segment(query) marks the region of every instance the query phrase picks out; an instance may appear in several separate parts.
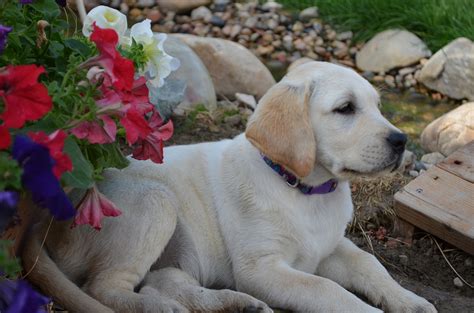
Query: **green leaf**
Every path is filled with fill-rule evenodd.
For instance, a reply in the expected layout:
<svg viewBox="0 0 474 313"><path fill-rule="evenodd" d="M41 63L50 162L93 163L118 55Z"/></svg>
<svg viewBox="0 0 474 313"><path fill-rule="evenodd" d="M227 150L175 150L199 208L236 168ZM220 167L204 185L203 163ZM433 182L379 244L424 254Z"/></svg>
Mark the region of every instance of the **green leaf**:
<svg viewBox="0 0 474 313"><path fill-rule="evenodd" d="M62 176L63 181L69 186L76 188L81 188L86 189L92 187L94 182L93 177L93 169L90 163L86 160L79 147L77 143L70 137L65 140L64 150L70 157L72 161L73 165L73 171L64 173Z"/></svg>
<svg viewBox="0 0 474 313"><path fill-rule="evenodd" d="M103 168L113 167L115 168L122 169L128 166L129 165L129 161L128 161L120 150L118 146L118 144L108 144L104 145L101 145L101 147L104 151L104 161Z"/></svg>
<svg viewBox="0 0 474 313"><path fill-rule="evenodd" d="M7 153L1 151L0 156L0 190L5 190L6 188L21 189L21 169L18 164L15 160L11 159Z"/></svg>
<svg viewBox="0 0 474 313"><path fill-rule="evenodd" d="M49 21L54 19L58 17L60 15L60 11L59 7L55 1L53 0L35 0L30 6L42 15L42 19Z"/></svg>
<svg viewBox="0 0 474 313"><path fill-rule="evenodd" d="M79 40L75 39L66 39L64 42L65 46L74 51L78 53L82 56L84 57L88 57L91 53L91 50L89 46Z"/></svg>
<svg viewBox="0 0 474 313"><path fill-rule="evenodd" d="M13 278L19 275L21 271L21 267L17 259L11 257L9 251L9 250L13 243L12 241L0 240L0 268L6 277Z"/></svg>

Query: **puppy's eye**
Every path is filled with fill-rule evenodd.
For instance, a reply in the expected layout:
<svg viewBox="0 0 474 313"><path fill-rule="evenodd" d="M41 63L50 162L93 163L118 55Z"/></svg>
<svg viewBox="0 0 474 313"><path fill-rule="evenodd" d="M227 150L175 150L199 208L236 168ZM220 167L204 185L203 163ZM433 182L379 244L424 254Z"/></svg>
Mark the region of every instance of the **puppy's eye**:
<svg viewBox="0 0 474 313"><path fill-rule="evenodd" d="M347 115L352 114L355 112L355 108L353 104L350 102L348 102L343 105L335 109L334 112L337 113Z"/></svg>

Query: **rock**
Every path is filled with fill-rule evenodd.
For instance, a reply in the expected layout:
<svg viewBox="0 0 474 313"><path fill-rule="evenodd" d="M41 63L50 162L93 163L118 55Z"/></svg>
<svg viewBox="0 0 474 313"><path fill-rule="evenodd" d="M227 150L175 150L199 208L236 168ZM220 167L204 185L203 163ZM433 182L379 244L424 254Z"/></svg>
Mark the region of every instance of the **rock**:
<svg viewBox="0 0 474 313"><path fill-rule="evenodd" d="M216 107L216 100L215 91L212 80L205 66L201 60L190 47L180 40L172 36L168 36L168 37L164 44L165 51L180 60L181 64L177 71L171 73L169 79L182 80L186 83L184 98L175 111L174 112L187 110L194 107L195 105L202 104L210 111L214 110Z"/></svg>
<svg viewBox="0 0 474 313"><path fill-rule="evenodd" d="M465 262L464 260L464 265L467 267L472 267L473 265L473 260L470 258L466 258Z"/></svg>
<svg viewBox="0 0 474 313"><path fill-rule="evenodd" d="M160 9L162 9L166 11L171 11L179 13L185 13L190 11L198 7L202 6L206 6L210 4L211 4L211 0L156 0L157 3Z"/></svg>
<svg viewBox="0 0 474 313"><path fill-rule="evenodd" d="M212 78L217 94L226 96L230 99L234 98L237 92L253 95L260 98L275 82L269 70L263 65L259 59L243 46L231 41L217 38L206 38L182 34L172 34L171 37L175 37L184 41L188 46L192 48L206 66Z"/></svg>
<svg viewBox="0 0 474 313"><path fill-rule="evenodd" d="M347 40L352 39L353 35L352 31L346 31L341 33L336 36L336 39L340 41L344 41Z"/></svg>
<svg viewBox="0 0 474 313"><path fill-rule="evenodd" d="M280 10L283 6L280 4L274 1L269 0L261 6L262 9L266 11L273 11Z"/></svg>
<svg viewBox="0 0 474 313"><path fill-rule="evenodd" d="M257 103L254 96L252 95L245 94L241 93L236 93L235 96L237 100L246 105L254 110L256 108L257 104Z"/></svg>
<svg viewBox="0 0 474 313"><path fill-rule="evenodd" d="M421 135L421 145L426 151L439 152L445 156L447 156L459 148L473 140L474 140L474 102L470 102L464 104L453 110L443 115L429 124L423 131Z"/></svg>
<svg viewBox="0 0 474 313"><path fill-rule="evenodd" d="M405 30L392 29L376 34L369 42L368 41L356 55L356 66L362 70L375 71L373 72L388 71L394 68L408 66L417 62L424 57L428 57L432 54L423 41L422 41L415 35Z"/></svg>
<svg viewBox="0 0 474 313"><path fill-rule="evenodd" d="M399 255L399 259L401 264L404 266L406 266L408 263L408 256L403 254L401 255Z"/></svg>
<svg viewBox="0 0 474 313"><path fill-rule="evenodd" d="M447 45L434 54L426 63L423 67L417 78L422 83L427 87L455 99L461 99L466 98L472 101L474 97L474 43L470 40L466 38L458 38Z"/></svg>
<svg viewBox="0 0 474 313"><path fill-rule="evenodd" d="M298 21L294 23L292 27L292 31L295 32L302 32L300 31L304 30L304 24L299 21Z"/></svg>
<svg viewBox="0 0 474 313"><path fill-rule="evenodd" d="M305 57L301 57L303 58L300 58L291 63L287 70L288 73L300 65L313 61L314 61L313 59Z"/></svg>
<svg viewBox="0 0 474 313"><path fill-rule="evenodd" d="M430 153L426 154L421 157L421 161L426 164L429 164L434 165L440 162L445 159L445 156L438 152L432 152L434 153Z"/></svg>
<svg viewBox="0 0 474 313"><path fill-rule="evenodd" d="M410 170L409 173L410 176L413 177L417 177L419 176L419 172L415 170Z"/></svg>
<svg viewBox="0 0 474 313"><path fill-rule="evenodd" d="M220 28L224 27L226 23L226 21L219 17L215 15L213 15L210 20L210 22L211 24Z"/></svg>
<svg viewBox="0 0 474 313"><path fill-rule="evenodd" d="M161 14L159 10L155 9L151 10L147 13L147 18L151 20L152 23L158 22L161 18Z"/></svg>
<svg viewBox="0 0 474 313"><path fill-rule="evenodd" d="M384 80L387 85L392 88L395 88L396 86L395 82L395 78L393 76L389 75L387 75Z"/></svg>
<svg viewBox="0 0 474 313"><path fill-rule="evenodd" d="M375 76L373 72L369 71L365 71L362 73L361 74L366 80L371 81L374 77Z"/></svg>
<svg viewBox="0 0 474 313"><path fill-rule="evenodd" d="M167 119L171 116L172 112L176 110L177 106L183 101L186 88L186 83L184 80L170 79L169 77L165 79L165 84L158 88L153 87L149 85L149 94L150 102L155 105L163 119Z"/></svg>
<svg viewBox="0 0 474 313"><path fill-rule="evenodd" d="M400 69L398 73L402 76L407 76L405 75L411 74L415 72L416 68L412 67L408 67Z"/></svg>
<svg viewBox="0 0 474 313"><path fill-rule="evenodd" d="M154 5L155 5L156 1L154 0L138 0L135 6L140 8L151 7Z"/></svg>
<svg viewBox="0 0 474 313"><path fill-rule="evenodd" d="M455 277L453 280L453 283L456 287L461 288L465 285L464 284L459 277Z"/></svg>
<svg viewBox="0 0 474 313"><path fill-rule="evenodd" d="M317 18L319 15L319 11L317 7L313 6L314 7L309 7L303 10L299 13L299 20L304 21L302 22L307 22L314 18Z"/></svg>
<svg viewBox="0 0 474 313"><path fill-rule="evenodd" d="M192 11L191 14L191 19L194 21L199 20L203 20L207 22L208 22L211 20L212 16L212 12L208 8L204 6L200 6Z"/></svg>
<svg viewBox="0 0 474 313"><path fill-rule="evenodd" d="M258 21L257 17L252 17L254 16L250 17L245 21L243 26L249 28L254 28L256 25Z"/></svg>

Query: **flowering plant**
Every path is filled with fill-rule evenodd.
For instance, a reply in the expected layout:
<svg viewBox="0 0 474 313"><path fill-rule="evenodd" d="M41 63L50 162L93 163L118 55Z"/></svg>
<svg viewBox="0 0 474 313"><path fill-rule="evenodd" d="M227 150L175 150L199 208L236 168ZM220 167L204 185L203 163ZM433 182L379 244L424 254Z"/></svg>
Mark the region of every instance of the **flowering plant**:
<svg viewBox="0 0 474 313"><path fill-rule="evenodd" d="M163 46L166 35L152 33L149 19L133 26L129 36L125 35L127 28L126 16L116 10L102 6L94 8L86 17L81 34L71 29L68 20L72 18L63 1L45 0L2 0L0 4L0 234L7 227L16 211L20 197L28 196L37 206L48 209L53 217L59 220L73 219L71 226L89 224L100 231L103 216L120 216L120 210L97 189L95 183L102 178L102 172L107 168L124 168L128 163L119 145L129 145L133 158L161 163L163 159L163 142L171 137L174 129L171 121L164 122L158 111L158 103L152 103L149 96L150 89L162 86L166 77L179 66L179 61L165 53ZM33 294L22 282L16 283L0 281L0 287L10 300L0 297L0 311L4 312L3 304L18 296L38 304L44 304L44 298ZM86 189L85 195L76 208L71 203L65 190ZM15 276L15 271L7 269L7 258L0 253L0 276ZM7 244L1 243L0 248L5 248Z"/></svg>

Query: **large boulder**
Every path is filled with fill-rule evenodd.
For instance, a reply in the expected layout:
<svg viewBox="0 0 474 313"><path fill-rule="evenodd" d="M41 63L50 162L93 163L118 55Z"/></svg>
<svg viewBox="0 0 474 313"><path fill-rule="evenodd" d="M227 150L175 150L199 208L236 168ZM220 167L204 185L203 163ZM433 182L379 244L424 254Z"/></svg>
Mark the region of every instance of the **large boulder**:
<svg viewBox="0 0 474 313"><path fill-rule="evenodd" d="M417 77L418 81L422 83L426 86L450 97L456 99L461 99L466 98L470 100L474 100L474 43L470 40L466 38L458 38L447 45L433 55L423 67L421 71Z"/></svg>
<svg viewBox="0 0 474 313"><path fill-rule="evenodd" d="M259 59L243 46L237 43L228 40L190 35L180 34L173 34L171 36L182 40L193 49L195 53L199 56L207 68L214 83L215 89L218 95L222 95L230 99L235 99L235 93L243 93L253 95L258 98L262 97L269 88L275 84L275 80L268 69L262 63Z"/></svg>
<svg viewBox="0 0 474 313"><path fill-rule="evenodd" d="M474 102L466 103L440 117L429 124L423 131L421 135L421 144L424 149L431 152L439 152L445 156L447 156L459 148L473 140L474 140Z"/></svg>
<svg viewBox="0 0 474 313"><path fill-rule="evenodd" d="M420 59L431 56L431 52L423 41L414 34L404 30L396 29L390 29L377 34L369 41L362 48L356 55L356 63L357 67L364 71L381 72L385 72L395 68L408 66L412 64L417 63Z"/></svg>
<svg viewBox="0 0 474 313"><path fill-rule="evenodd" d="M160 9L162 9L166 11L171 11L179 13L185 13L190 11L196 8L201 6L205 6L209 5L213 1L209 0L156 0L157 3Z"/></svg>
<svg viewBox="0 0 474 313"><path fill-rule="evenodd" d="M186 87L184 95L184 98L175 110L178 114L193 107L198 104L203 104L208 110L212 110L216 108L216 98L215 91L212 80L205 66L193 50L181 40L173 36L168 36L168 37L164 44L164 48L167 53L179 59L181 64L177 71L171 73L167 80L173 80L184 81Z"/></svg>

